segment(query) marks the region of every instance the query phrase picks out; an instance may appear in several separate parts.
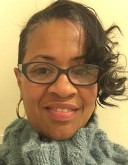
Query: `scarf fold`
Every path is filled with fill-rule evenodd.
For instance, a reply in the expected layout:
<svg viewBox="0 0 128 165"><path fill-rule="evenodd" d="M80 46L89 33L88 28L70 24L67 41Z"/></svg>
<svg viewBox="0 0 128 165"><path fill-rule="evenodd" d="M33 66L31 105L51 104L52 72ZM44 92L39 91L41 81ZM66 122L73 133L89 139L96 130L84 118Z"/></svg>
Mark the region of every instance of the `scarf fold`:
<svg viewBox="0 0 128 165"><path fill-rule="evenodd" d="M106 135L102 130L98 129L97 116L98 115L94 114L85 127L78 130L74 136L68 140L62 141L49 140L44 138L41 139L39 135L32 129L27 120L23 119L14 121L5 131L4 142L0 149L0 165L128 165L128 151L121 146L113 143L109 141ZM3 164L1 163L3 160Z"/></svg>

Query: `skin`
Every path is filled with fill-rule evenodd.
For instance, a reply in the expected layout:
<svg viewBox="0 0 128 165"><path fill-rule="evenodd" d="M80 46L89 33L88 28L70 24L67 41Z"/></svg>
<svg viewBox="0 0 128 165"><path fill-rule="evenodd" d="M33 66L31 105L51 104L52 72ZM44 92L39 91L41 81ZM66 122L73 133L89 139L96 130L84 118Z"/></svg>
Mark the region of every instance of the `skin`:
<svg viewBox="0 0 128 165"><path fill-rule="evenodd" d="M62 140L67 139L73 136L79 128L85 126L92 115L95 109L95 105L97 94L97 84L89 86L75 86L71 84L65 74L61 74L55 83L51 84L37 84L33 83L26 79L26 78L16 67L14 70L17 80L20 91L21 99L22 97L27 117L32 126L40 135L44 135L49 138L57 140ZM47 62L58 66L62 68L66 68L70 67L74 65L83 63L83 59L79 60L77 59L81 57L83 50L83 45L86 40L83 36L83 30L79 24L70 22L69 20L50 20L52 21L43 24L35 30L29 40L28 39L27 49L23 63L32 62ZM62 109L67 109L71 112L56 112L55 109L57 108Z"/></svg>

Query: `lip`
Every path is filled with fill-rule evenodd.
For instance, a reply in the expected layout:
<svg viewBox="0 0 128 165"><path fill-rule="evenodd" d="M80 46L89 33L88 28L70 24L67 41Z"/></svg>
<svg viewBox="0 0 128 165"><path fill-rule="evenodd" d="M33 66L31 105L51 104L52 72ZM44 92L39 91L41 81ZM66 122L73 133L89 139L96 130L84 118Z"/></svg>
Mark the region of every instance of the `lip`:
<svg viewBox="0 0 128 165"><path fill-rule="evenodd" d="M62 102L64 103L60 102L50 102L44 106L44 108L46 111L49 117L55 120L60 121L69 121L73 119L76 115L78 111L80 108L78 105L70 103Z"/></svg>

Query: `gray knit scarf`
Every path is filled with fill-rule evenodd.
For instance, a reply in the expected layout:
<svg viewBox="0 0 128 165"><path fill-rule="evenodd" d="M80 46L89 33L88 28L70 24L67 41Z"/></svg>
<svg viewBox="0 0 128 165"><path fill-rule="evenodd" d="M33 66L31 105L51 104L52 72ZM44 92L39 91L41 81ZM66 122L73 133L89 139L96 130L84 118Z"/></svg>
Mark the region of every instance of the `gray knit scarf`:
<svg viewBox="0 0 128 165"><path fill-rule="evenodd" d="M32 129L27 120L23 119L18 119L15 121L6 129L3 143L0 147L0 165L128 165L128 150L119 145L113 143L108 140L106 134L102 130L98 129L97 118L96 114L94 114L85 127L80 129L76 133L71 139L64 141L56 141L47 139L42 137L42 138Z"/></svg>

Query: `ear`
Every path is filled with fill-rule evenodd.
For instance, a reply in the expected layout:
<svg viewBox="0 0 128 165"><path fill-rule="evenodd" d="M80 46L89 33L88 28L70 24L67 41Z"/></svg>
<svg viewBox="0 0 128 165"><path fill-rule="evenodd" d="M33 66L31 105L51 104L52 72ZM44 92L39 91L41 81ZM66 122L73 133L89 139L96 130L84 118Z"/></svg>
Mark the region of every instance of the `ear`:
<svg viewBox="0 0 128 165"><path fill-rule="evenodd" d="M18 68L14 68L14 72L17 80L17 83L20 89L21 89L21 73Z"/></svg>

